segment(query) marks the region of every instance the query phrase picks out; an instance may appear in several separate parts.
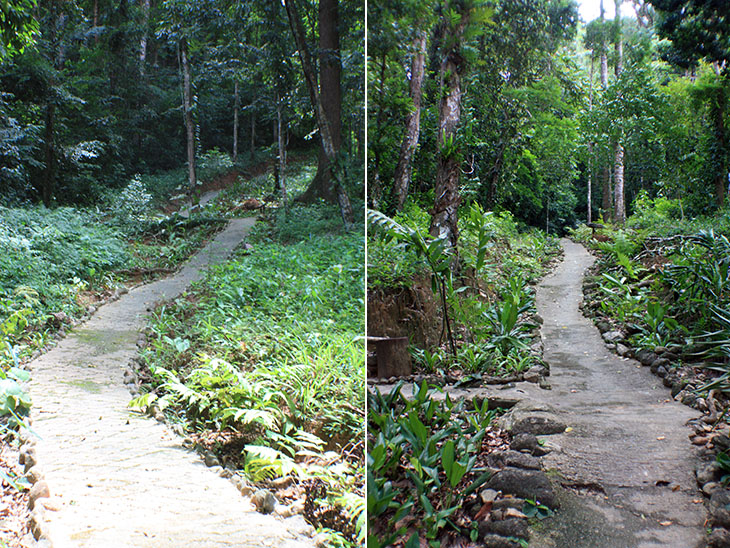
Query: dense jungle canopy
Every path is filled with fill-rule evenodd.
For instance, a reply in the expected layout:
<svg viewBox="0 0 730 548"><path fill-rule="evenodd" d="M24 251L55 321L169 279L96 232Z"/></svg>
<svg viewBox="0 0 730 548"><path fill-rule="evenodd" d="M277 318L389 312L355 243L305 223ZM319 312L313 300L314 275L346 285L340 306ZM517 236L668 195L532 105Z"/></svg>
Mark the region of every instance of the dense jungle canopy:
<svg viewBox="0 0 730 548"><path fill-rule="evenodd" d="M369 198L372 206L391 215L409 202L432 208L432 227L451 225L454 232L456 204L476 201L487 209L509 210L525 223L559 232L581 220L615 220L620 223L649 200L659 197L671 200L678 217L712 213L727 200L728 164L729 24L721 3L671 0L615 0L617 17L608 19L601 0L601 16L586 24L579 19L578 3L570 0L535 0L435 2L428 0L405 0L379 5L369 24Z"/></svg>

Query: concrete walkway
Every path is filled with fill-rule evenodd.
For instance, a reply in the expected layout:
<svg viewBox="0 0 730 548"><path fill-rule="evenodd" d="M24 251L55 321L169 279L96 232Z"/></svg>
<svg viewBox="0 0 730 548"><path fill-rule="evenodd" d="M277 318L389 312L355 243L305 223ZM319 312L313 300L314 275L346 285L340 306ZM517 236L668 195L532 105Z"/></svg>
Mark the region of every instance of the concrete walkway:
<svg viewBox="0 0 730 548"><path fill-rule="evenodd" d="M551 366L551 391L531 391L530 398L545 405L571 428L567 433L546 437L556 449L542 460L545 467L556 471L559 482L568 487L561 495L562 507L553 519L544 521L530 545L539 548L691 548L703 546L705 510L693 473L697 453L687 438L691 431L685 423L699 414L690 408L673 401L658 377L634 360L620 358L607 350L598 331L578 308L582 298L581 282L585 271L595 260L584 247L564 239L565 258L555 272L540 284L537 294L537 310L544 320L542 331L546 360Z"/></svg>
<svg viewBox="0 0 730 548"><path fill-rule="evenodd" d="M307 547L315 544L304 532L308 529L301 516L285 520L257 513L231 482L216 475L202 463L197 454L181 448L181 440L158 422L128 412L127 405L131 395L123 384L123 372L136 352L136 341L146 314L156 301L175 297L204 275L206 266L223 261L247 234L255 219L237 219L196 255L176 275L133 290L114 303L101 307L87 323L71 332L58 346L32 363L33 428L41 437L36 446L38 461L45 474L57 510L44 513L54 548L106 548L261 547Z"/></svg>

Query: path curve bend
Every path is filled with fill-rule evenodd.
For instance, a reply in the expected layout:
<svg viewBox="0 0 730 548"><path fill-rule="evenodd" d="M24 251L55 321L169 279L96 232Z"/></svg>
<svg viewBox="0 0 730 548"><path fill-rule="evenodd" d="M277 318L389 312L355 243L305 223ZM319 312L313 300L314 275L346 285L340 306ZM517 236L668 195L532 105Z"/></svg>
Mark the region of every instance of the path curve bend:
<svg viewBox="0 0 730 548"><path fill-rule="evenodd" d="M543 458L543 466L554 471L559 483L567 487L560 493L561 509L540 530L530 546L541 548L693 548L704 545L706 512L693 473L697 460L696 449L689 443L687 421L698 416L697 412L672 400L661 380L635 360L622 358L608 351L597 329L580 311L583 275L594 259L582 246L564 238L565 257L554 273L543 280L537 291L537 308L544 321L542 332L546 360L550 365L552 390L542 390L531 394L558 415L571 428L565 433L548 437L555 450Z"/></svg>
<svg viewBox="0 0 730 548"><path fill-rule="evenodd" d="M160 300L173 298L183 292L191 283L203 277L207 267L223 261L246 236L255 219L235 219L203 249L194 255L176 275L132 290L117 301L101 307L90 320L73 331L52 350L32 362L33 429L40 435L35 452L52 494L51 509L44 512L49 534L55 548L76 548L287 547L311 547L315 544L304 532L311 531L300 516L286 520L257 513L231 482L222 478L206 467L196 453L182 449L181 439L158 422L128 411L129 393L123 382L123 372L137 351L136 342L146 314Z"/></svg>

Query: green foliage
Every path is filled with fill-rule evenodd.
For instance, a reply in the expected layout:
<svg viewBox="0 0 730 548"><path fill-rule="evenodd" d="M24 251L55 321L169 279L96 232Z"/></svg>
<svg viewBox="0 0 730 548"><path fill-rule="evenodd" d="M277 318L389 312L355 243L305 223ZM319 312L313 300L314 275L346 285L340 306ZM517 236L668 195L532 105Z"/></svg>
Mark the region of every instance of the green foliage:
<svg viewBox="0 0 730 548"><path fill-rule="evenodd" d="M0 208L0 316L6 331L12 322L13 328L5 333L9 343L16 344L27 335L29 329L42 329L50 313L63 311L72 316L80 310L75 296L90 281L97 281L108 273L125 265L129 260L126 244L119 231L103 224L98 214L69 208L60 208L53 211L40 207L21 209ZM26 354L30 351L24 343L17 352Z"/></svg>
<svg viewBox="0 0 730 548"><path fill-rule="evenodd" d="M271 225L259 225L253 250L242 250L228 262L210 270L207 277L188 294L160 307L153 313L148 330L149 345L142 354L154 379L154 390L137 398L131 405L143 408L153 405L183 419L189 428L237 431L250 440L243 451L244 474L256 482L292 474L299 479L316 478L326 483L327 503L336 506L352 523L355 537L330 532L334 541L352 543L364 538L362 475L357 463L325 448L342 448L363 439L364 375L363 320L364 234L355 232L343 234L339 220L336 234L323 229L329 208L309 207L301 211L311 212L311 226L291 214ZM294 238L296 225L306 229Z"/></svg>
<svg viewBox="0 0 730 548"><path fill-rule="evenodd" d="M2 23L0 27L0 60L22 52L25 47L33 42L35 34L38 30L38 20L33 16L38 0L15 0L4 2L0 8L0 19Z"/></svg>
<svg viewBox="0 0 730 548"><path fill-rule="evenodd" d="M533 499L526 499L523 508L523 513L529 518L534 518L541 520L552 516L553 512L550 508L542 504L538 501Z"/></svg>
<svg viewBox="0 0 730 548"><path fill-rule="evenodd" d="M362 234L320 236L288 245L270 241L278 233L274 228L256 247L253 253L243 252L234 260L212 271L208 279L196 291L196 309L189 318L187 300L181 299L158 310L151 328L155 338L145 357L161 383L170 380L156 369L171 370L173 365L180 372L166 389L176 388L175 405L183 405L189 419L198 424L221 427L265 420L281 424L288 421L302 429L322 429L316 433L351 439L363 430L357 402L364 397L359 381L363 367L362 342L356 339L363 330L362 319L364 272ZM222 377L200 376L212 363L232 368ZM282 413L266 417L238 412L247 409L260 409L269 412L274 404ZM262 407L257 408L245 399L258 395ZM243 400L237 403L229 400L239 391ZM180 332L189 333L185 342L173 334Z"/></svg>
<svg viewBox="0 0 730 548"><path fill-rule="evenodd" d="M484 435L495 414L488 410L487 400L471 409L467 409L463 400L454 404L447 395L444 400L433 399L429 394L430 387L424 382L420 387L414 386L413 398L407 398L401 393L402 382L388 394L368 393L368 426L367 485L368 545L381 546L389 545L405 535L405 528L393 529L401 518L409 514L418 518L427 539L433 543L440 531L447 527L460 530L450 518L462 505L464 500L478 489L489 477L489 472L478 467L476 463Z"/></svg>
<svg viewBox="0 0 730 548"><path fill-rule="evenodd" d="M212 148L200 156L198 160L197 171L198 179L202 181L210 181L226 174L232 170L234 165L229 155L216 148Z"/></svg>
<svg viewBox="0 0 730 548"><path fill-rule="evenodd" d="M130 182L117 196L111 208L111 212L122 226L129 230L136 226L145 219L150 210L152 199L152 195L147 190L139 175L135 175Z"/></svg>

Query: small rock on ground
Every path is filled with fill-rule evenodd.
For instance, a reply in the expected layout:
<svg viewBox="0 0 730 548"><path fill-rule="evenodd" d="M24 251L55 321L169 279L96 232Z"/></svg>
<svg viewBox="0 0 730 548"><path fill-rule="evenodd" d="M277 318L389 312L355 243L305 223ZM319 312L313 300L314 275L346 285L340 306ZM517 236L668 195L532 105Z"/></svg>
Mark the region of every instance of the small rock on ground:
<svg viewBox="0 0 730 548"><path fill-rule="evenodd" d="M528 470L524 470L513 468L506 468L493 475L487 482L486 487L523 498L529 498L534 499L547 506L553 508L558 504L552 487L546 475L542 471Z"/></svg>
<svg viewBox="0 0 730 548"><path fill-rule="evenodd" d="M251 500L258 512L265 514L269 514L273 512L277 503L276 497L268 489L260 489L254 493Z"/></svg>

